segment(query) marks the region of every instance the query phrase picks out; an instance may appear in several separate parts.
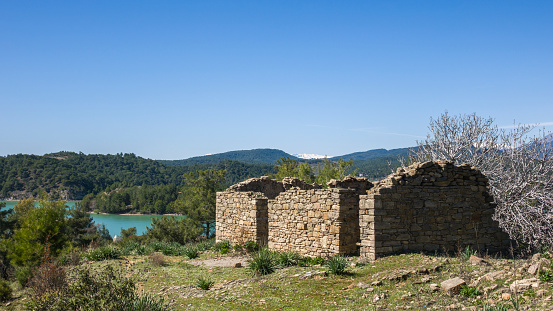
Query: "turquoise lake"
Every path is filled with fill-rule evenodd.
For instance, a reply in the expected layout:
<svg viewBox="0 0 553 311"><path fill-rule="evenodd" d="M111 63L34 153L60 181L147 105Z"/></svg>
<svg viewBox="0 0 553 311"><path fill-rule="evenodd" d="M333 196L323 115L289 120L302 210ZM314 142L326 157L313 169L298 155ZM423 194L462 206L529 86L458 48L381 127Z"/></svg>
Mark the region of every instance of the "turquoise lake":
<svg viewBox="0 0 553 311"><path fill-rule="evenodd" d="M143 235L146 231L146 227L150 226L153 218L169 217L171 216L155 215L124 215L110 214L106 215L100 214L91 214L92 218L93 218L95 223L100 224L104 224L106 228L109 232L112 237L115 235L120 235L121 229L127 229L133 227L137 227L137 235ZM12 209L17 202L18 201L0 201L6 203L6 207L1 210ZM76 201L68 201L66 205L73 207Z"/></svg>

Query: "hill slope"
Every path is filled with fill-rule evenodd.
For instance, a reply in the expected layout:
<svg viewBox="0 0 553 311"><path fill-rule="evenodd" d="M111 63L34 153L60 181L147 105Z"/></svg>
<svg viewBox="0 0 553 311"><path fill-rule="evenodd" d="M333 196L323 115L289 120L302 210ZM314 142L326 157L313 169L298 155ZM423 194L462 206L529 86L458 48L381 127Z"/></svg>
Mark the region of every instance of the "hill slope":
<svg viewBox="0 0 553 311"><path fill-rule="evenodd" d="M283 157L287 157L297 159L297 158L281 150L275 149L253 149L251 150L243 150L231 151L217 154L194 157L180 160L160 160L158 161L168 166L201 164L211 164L220 162L226 160L230 160L253 164L275 164L277 160Z"/></svg>

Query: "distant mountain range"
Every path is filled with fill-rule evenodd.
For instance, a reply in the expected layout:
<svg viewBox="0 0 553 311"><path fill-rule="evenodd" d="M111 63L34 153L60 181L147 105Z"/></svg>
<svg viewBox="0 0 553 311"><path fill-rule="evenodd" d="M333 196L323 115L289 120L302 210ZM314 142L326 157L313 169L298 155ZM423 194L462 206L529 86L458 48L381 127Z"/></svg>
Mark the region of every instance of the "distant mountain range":
<svg viewBox="0 0 553 311"><path fill-rule="evenodd" d="M299 160L320 160L326 156L314 154L290 154L278 149L253 149L251 150L240 150L194 157L180 160L157 160L167 166L183 165L208 164L217 163L226 160L238 161L253 164L276 164L276 161L284 157ZM368 160L380 158L388 158L408 155L409 147L389 150L383 149L377 149L347 154L340 156L331 157L330 160L337 160L341 158L347 160L352 159L356 161Z"/></svg>
<svg viewBox="0 0 553 311"><path fill-rule="evenodd" d="M275 149L270 149L265 149L240 150L208 155L200 156L179 160L157 160L160 162L169 166L184 165L207 164L217 163L222 161L229 160L253 164L276 164L276 161L283 157L287 157L297 159L297 157L291 155L281 150Z"/></svg>

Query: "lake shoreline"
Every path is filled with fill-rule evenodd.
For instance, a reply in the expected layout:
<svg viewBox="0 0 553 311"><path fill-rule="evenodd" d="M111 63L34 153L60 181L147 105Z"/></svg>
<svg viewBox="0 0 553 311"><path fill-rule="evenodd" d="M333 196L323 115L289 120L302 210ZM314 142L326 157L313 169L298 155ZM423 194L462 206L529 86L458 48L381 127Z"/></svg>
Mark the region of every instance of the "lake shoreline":
<svg viewBox="0 0 553 311"><path fill-rule="evenodd" d="M182 214L174 214L176 213L168 214L155 214L135 213L104 213L102 212L98 213L92 212L88 212L89 214L98 215L110 215L129 216L182 216Z"/></svg>

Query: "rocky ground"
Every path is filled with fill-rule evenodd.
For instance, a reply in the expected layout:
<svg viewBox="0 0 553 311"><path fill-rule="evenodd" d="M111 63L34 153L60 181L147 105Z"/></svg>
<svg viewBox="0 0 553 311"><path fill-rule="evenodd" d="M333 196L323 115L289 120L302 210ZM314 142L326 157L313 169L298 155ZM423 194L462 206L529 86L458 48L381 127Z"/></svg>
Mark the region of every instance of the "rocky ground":
<svg viewBox="0 0 553 311"><path fill-rule="evenodd" d="M81 263L85 265L116 265L137 282L139 291L161 297L176 310L488 310L553 310L553 282L552 257L549 253L537 254L527 258L508 259L485 256L480 257L461 253L455 256L412 254L390 256L371 262L366 262L357 257L349 257L345 276L328 274L324 265L303 267L295 266L278 268L274 273L264 276L253 276L246 267L248 258L247 254L240 253L221 255L210 251L201 254L199 258L191 260L185 257L164 256L162 261L153 262L149 256L131 256L116 260ZM24 291L18 291L15 300L8 306L0 307L9 310L21 310L26 297ZM210 279L214 285L208 290L202 290L196 285L199 278Z"/></svg>

